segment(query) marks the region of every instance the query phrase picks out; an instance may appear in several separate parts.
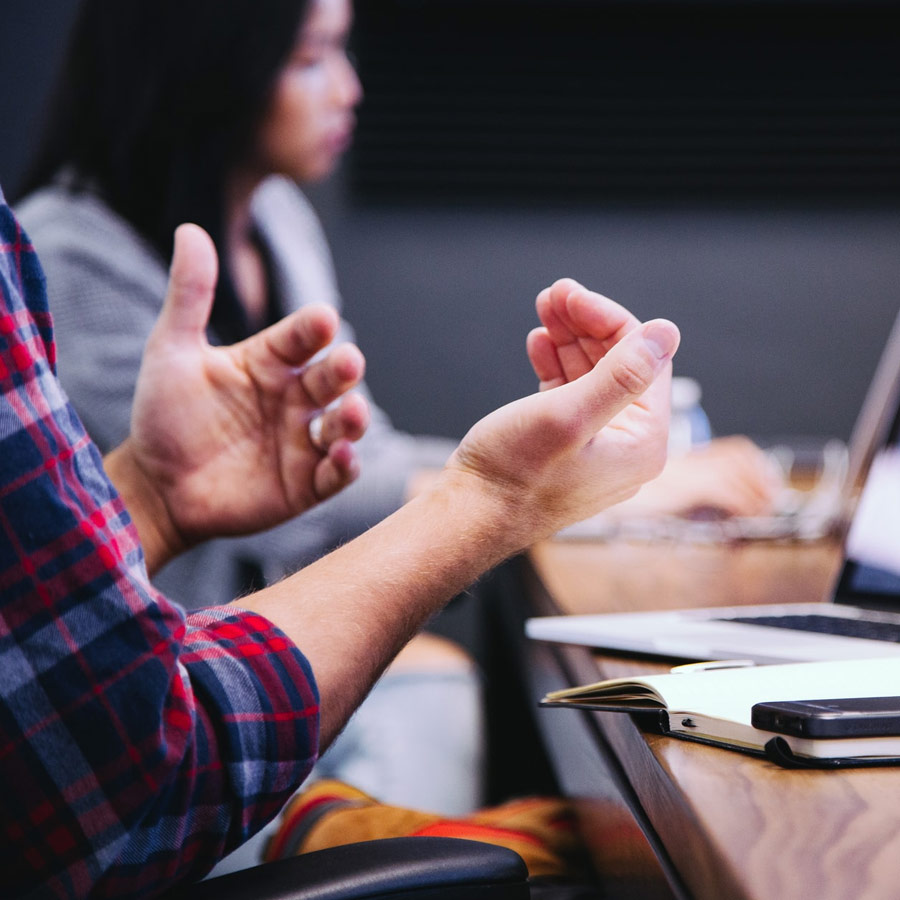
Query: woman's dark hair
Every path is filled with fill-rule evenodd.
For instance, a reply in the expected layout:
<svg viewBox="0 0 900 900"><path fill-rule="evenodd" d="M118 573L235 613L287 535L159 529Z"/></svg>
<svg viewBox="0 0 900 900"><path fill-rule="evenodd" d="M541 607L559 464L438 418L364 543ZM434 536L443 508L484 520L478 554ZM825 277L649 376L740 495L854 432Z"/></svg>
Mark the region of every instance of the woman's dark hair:
<svg viewBox="0 0 900 900"><path fill-rule="evenodd" d="M193 221L207 229L222 254L225 247L225 183L230 170L253 150L253 144L277 75L291 51L308 6L308 0L83 0L34 162L23 184L23 194L47 184L62 167L71 167L81 184L96 185L109 205L132 224L167 259L171 253L173 230L183 221ZM221 266L212 324L224 340L235 340L246 332L246 320L225 264Z"/></svg>

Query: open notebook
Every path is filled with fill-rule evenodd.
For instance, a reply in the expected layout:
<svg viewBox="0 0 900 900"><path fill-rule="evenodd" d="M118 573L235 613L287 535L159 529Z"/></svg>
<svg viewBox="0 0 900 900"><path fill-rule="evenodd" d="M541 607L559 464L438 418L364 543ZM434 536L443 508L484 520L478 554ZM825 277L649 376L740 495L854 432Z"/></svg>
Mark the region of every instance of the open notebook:
<svg viewBox="0 0 900 900"><path fill-rule="evenodd" d="M619 678L550 693L544 698L542 705L638 713L646 725L673 736L757 754L764 754L782 764L795 765L803 761L834 765L856 763L864 760L900 763L900 735L815 738L796 736L753 727L753 704L769 701L821 700L825 698L876 697L895 692L900 681L900 657L703 670L688 666L668 674Z"/></svg>
<svg viewBox="0 0 900 900"><path fill-rule="evenodd" d="M666 611L532 618L526 624L526 633L532 638L585 645L642 655L690 660L748 659L763 663L807 661L900 655L900 407L896 388L889 393L890 408L868 412L878 424L869 426L879 434L878 448L860 463L865 475L846 538L843 568L829 601L812 604L770 604L752 607L704 608ZM896 325L891 340L897 337Z"/></svg>
<svg viewBox="0 0 900 900"><path fill-rule="evenodd" d="M898 313L874 374L847 445L837 440L826 443L819 453L817 481L811 489L800 491L786 487L776 502L776 511L773 515L706 520L671 516L635 519L601 515L566 528L556 536L560 539L599 539L620 538L707 541L789 538L803 540L815 540L845 527L873 456L884 440L900 396L900 317ZM795 462L804 468L795 451L786 446L775 446L768 450L782 470L789 476Z"/></svg>

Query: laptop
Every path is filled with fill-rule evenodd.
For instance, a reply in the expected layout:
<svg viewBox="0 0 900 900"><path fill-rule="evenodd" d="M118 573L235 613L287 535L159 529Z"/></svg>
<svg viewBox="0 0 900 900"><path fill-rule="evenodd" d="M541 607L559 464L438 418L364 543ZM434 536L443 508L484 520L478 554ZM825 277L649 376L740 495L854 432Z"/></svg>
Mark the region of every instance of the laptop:
<svg viewBox="0 0 900 900"><path fill-rule="evenodd" d="M829 601L811 604L787 604L533 618L526 622L526 633L530 638L591 646L631 654L682 660L749 660L760 664L900 655L900 316L897 318L855 426L848 476L847 504L851 517L845 540L843 566Z"/></svg>

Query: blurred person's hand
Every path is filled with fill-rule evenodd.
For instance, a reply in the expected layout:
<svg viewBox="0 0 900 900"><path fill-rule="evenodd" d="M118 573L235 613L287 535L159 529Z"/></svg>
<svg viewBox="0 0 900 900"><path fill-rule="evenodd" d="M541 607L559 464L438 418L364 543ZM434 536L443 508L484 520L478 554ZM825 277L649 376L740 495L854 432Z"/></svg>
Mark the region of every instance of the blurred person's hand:
<svg viewBox="0 0 900 900"><path fill-rule="evenodd" d="M778 497L785 488L783 475L767 454L750 440L742 436L730 436L717 439L669 459L659 477L645 484L634 498L609 511L610 515L647 517L665 515L686 517L699 516L714 518L769 515L774 513Z"/></svg>

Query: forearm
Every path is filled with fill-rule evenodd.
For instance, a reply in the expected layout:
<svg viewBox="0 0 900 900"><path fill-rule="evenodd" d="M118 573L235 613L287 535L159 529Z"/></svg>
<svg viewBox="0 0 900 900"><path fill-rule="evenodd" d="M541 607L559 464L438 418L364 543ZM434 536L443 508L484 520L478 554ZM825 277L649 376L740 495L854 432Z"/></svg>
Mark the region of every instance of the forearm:
<svg viewBox="0 0 900 900"><path fill-rule="evenodd" d="M321 693L321 745L327 747L390 660L427 619L483 572L524 547L526 528L515 529L509 505L471 481L471 476L444 473L439 483L352 542L283 581L239 602L242 607L258 610L288 634L310 661Z"/></svg>

